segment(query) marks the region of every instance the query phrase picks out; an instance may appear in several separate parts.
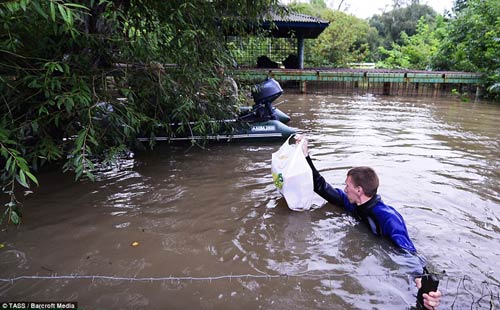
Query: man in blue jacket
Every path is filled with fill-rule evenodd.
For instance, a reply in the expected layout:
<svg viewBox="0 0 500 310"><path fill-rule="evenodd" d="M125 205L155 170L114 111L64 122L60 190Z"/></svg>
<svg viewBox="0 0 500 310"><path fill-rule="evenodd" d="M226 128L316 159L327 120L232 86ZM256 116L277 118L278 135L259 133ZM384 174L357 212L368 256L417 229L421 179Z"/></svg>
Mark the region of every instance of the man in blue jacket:
<svg viewBox="0 0 500 310"><path fill-rule="evenodd" d="M403 217L392 207L385 204L377 193L379 182L378 176L372 168L368 167L357 167L350 169L347 173L344 190L334 187L327 183L317 170L309 156L308 143L307 139L297 135L296 139L298 144L303 139L303 151L307 161L312 169L313 175L314 191L330 203L343 208L357 219L365 223L375 235L387 238L398 248L415 255L417 251L410 238ZM427 309L437 310L441 296L440 290L423 295L423 306ZM420 278L416 278L416 286L420 289Z"/></svg>

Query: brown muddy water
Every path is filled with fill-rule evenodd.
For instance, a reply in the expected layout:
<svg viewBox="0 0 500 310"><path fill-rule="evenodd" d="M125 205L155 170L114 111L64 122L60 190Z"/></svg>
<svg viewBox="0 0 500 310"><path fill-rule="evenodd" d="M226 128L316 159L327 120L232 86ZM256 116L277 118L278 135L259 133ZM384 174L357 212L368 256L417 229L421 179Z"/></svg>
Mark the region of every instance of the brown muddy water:
<svg viewBox="0 0 500 310"><path fill-rule="evenodd" d="M76 301L81 309L406 309L415 304L416 289L409 279L404 261L389 243L370 234L366 228L330 204L314 211L298 213L289 210L273 185L270 171L271 153L277 150L282 142L243 142L208 145L206 149L164 145L149 153L138 153L120 163L120 167L101 171L96 182L73 182L73 176L56 171L40 175L41 187L24 201L24 222L19 228L9 227L0 231L0 279L0 301ZM379 192L386 203L394 206L404 217L415 246L437 270L447 270L439 286L444 295L440 309L495 309L499 308L500 264L500 105L452 101L442 99L359 96L350 97L285 95L281 109L292 116L291 124L310 137L312 155L317 167L332 184L342 188L347 170L352 166L369 165L375 168L381 180Z"/></svg>

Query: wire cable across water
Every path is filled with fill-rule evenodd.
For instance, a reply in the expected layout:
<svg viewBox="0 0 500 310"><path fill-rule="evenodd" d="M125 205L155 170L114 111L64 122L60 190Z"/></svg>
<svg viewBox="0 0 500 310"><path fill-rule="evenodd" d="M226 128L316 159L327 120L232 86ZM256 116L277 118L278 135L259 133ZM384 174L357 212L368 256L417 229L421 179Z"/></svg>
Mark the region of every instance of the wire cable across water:
<svg viewBox="0 0 500 310"><path fill-rule="evenodd" d="M100 279L110 280L141 281L145 282L168 281L210 281L228 279L263 279L286 278L307 278L311 279L334 278L341 278L349 276L352 276L352 273L312 273L287 274L237 274L221 275L202 277L180 276L150 277L131 277L102 275L85 275L79 274L59 275L55 274L49 275L25 275L8 278L0 278L0 282L15 282L21 280L31 279L36 280L67 279L89 279L93 280ZM389 278L392 277L405 277L409 278L421 276L422 275L413 275L401 273L389 273L391 272L383 274L356 274L356 276L361 277Z"/></svg>
<svg viewBox="0 0 500 310"><path fill-rule="evenodd" d="M202 277L182 276L148 277L134 277L103 275L87 275L79 274L59 275L55 274L49 275L24 275L7 278L0 278L0 282L9 283L13 285L16 282L23 280L104 280L138 282L199 282L205 281L210 282L219 280L248 279L259 280L285 279L295 278L304 280L305 279L340 279L348 276L352 276L352 273L318 273L304 272L306 273L290 274L236 274L218 275ZM471 278L467 275L452 275L443 272L440 276L442 284L439 289L447 291L446 295L451 296L453 300L450 305L450 309L462 309L463 305L458 304L459 296L465 294L469 296L471 310L474 306L478 309L497 309L500 305L500 283L492 283L484 281L479 284L473 282ZM388 272L383 274L356 274L357 277L370 277L387 279L393 277L407 278L409 284L412 279L422 275L413 275L405 273ZM451 279L458 281L455 288L450 283Z"/></svg>

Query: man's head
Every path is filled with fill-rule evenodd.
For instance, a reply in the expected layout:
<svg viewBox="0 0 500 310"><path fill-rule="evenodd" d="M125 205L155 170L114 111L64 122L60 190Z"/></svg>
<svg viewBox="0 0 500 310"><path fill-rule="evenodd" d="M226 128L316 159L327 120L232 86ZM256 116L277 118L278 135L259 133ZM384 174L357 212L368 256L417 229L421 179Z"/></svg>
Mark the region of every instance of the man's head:
<svg viewBox="0 0 500 310"><path fill-rule="evenodd" d="M356 167L351 169L347 172L346 185L344 190L350 202L360 205L368 200L372 197L376 195L379 184L378 176L372 168L364 166Z"/></svg>

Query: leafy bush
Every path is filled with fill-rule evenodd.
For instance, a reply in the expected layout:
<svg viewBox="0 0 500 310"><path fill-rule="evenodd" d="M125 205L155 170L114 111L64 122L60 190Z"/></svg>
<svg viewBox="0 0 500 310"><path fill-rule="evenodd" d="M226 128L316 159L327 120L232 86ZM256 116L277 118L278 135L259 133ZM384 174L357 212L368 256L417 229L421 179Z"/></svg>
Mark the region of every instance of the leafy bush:
<svg viewBox="0 0 500 310"><path fill-rule="evenodd" d="M153 137L160 132L172 137L183 130L190 130L193 134L206 135L217 129L219 124L211 121L229 115L235 108L221 103L222 97L220 89L221 78L214 69L231 63L231 57L225 46L224 37L226 32L238 33L244 30L247 22L260 19L262 10L276 4L273 0L254 1L251 6L244 0L226 1L169 1L89 0L76 3L62 0L19 0L0 3L0 91L2 103L0 107L0 182L4 191L10 198L3 217L16 224L20 222L20 214L16 197L16 184L27 188L38 183L34 173L47 162L64 162L64 169L74 171L77 179L82 177L93 178L93 169L96 162L115 157L132 145L137 134ZM181 124L177 129L170 124Z"/></svg>

